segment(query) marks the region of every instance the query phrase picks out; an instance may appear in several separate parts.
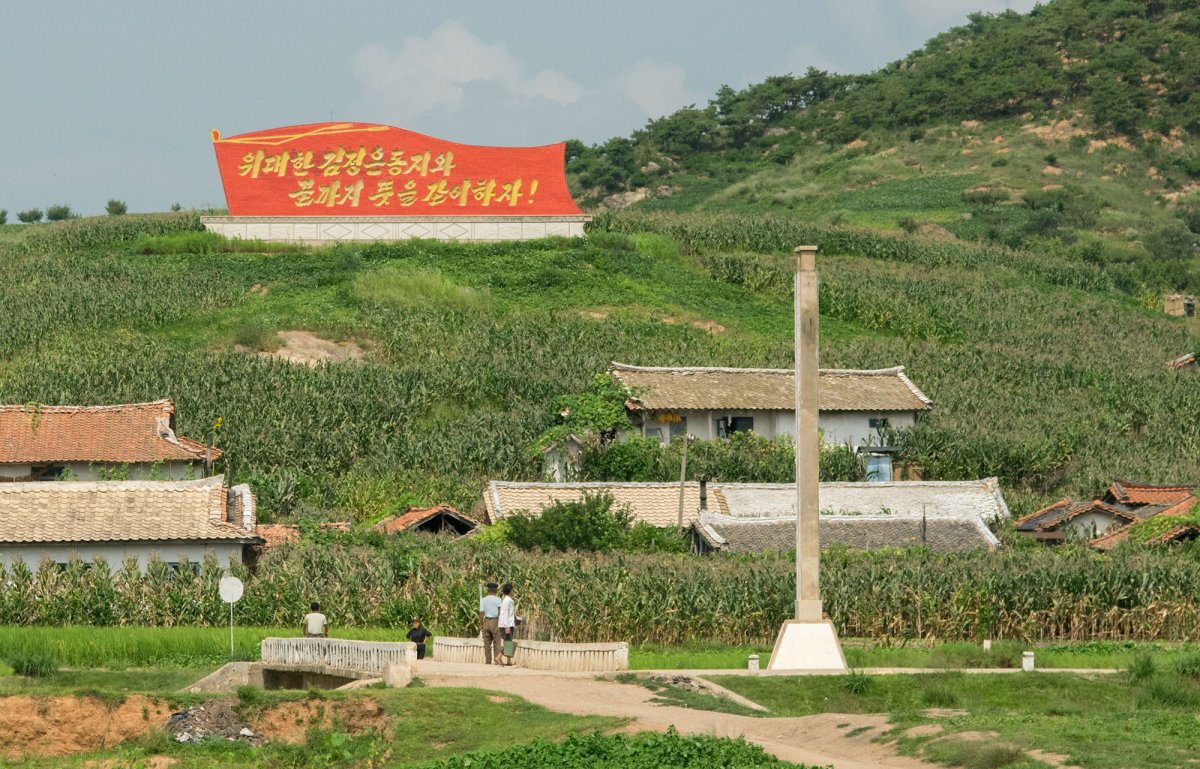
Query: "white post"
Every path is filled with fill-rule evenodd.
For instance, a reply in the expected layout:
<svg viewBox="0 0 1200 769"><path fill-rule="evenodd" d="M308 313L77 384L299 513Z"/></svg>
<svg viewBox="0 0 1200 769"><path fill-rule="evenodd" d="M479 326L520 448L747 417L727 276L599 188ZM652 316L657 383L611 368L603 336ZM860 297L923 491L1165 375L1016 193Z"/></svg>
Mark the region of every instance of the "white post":
<svg viewBox="0 0 1200 769"><path fill-rule="evenodd" d="M773 670L797 669L843 671L847 669L835 628L823 615L819 584L819 315L818 276L815 268L816 246L795 247L796 267L794 282L794 388L796 497L796 589L794 619L783 624L767 667Z"/></svg>
<svg viewBox="0 0 1200 769"><path fill-rule="evenodd" d="M230 658L232 659L234 655L234 630L233 603L229 603L230 613Z"/></svg>

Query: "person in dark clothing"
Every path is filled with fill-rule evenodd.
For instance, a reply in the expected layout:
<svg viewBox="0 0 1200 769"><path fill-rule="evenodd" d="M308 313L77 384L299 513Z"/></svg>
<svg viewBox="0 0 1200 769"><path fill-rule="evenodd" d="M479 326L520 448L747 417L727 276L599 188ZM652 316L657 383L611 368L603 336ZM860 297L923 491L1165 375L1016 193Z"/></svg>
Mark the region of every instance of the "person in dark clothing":
<svg viewBox="0 0 1200 769"><path fill-rule="evenodd" d="M420 617L414 617L412 620L412 626L406 636L409 640L416 644L417 659L424 659L426 651L426 641L432 634L423 626Z"/></svg>

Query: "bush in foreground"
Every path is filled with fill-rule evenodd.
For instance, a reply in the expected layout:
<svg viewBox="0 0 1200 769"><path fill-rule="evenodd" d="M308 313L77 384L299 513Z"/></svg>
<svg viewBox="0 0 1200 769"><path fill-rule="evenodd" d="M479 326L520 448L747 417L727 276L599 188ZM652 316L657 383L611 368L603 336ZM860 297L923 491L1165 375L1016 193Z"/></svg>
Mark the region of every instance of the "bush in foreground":
<svg viewBox="0 0 1200 769"><path fill-rule="evenodd" d="M470 753L425 765L429 769L508 769L513 766L525 769L708 769L712 767L725 767L729 769L772 769L793 766L769 755L760 746L750 744L741 739L718 738L698 735L680 735L673 727L665 734L612 735L574 735L559 743L549 743L540 740L499 751Z"/></svg>
<svg viewBox="0 0 1200 769"><path fill-rule="evenodd" d="M51 675L58 671L58 659L50 652L26 650L13 655L6 660L15 675L34 677L43 677Z"/></svg>

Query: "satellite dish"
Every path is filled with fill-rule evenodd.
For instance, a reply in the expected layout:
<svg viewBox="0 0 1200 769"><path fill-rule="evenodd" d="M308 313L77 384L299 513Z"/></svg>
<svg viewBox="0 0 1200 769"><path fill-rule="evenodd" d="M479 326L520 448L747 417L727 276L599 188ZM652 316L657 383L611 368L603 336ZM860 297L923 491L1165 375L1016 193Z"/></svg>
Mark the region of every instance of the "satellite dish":
<svg viewBox="0 0 1200 769"><path fill-rule="evenodd" d="M234 576L227 575L222 577L219 583L219 593L222 600L227 603L232 604L236 602L243 596L244 588L242 581Z"/></svg>

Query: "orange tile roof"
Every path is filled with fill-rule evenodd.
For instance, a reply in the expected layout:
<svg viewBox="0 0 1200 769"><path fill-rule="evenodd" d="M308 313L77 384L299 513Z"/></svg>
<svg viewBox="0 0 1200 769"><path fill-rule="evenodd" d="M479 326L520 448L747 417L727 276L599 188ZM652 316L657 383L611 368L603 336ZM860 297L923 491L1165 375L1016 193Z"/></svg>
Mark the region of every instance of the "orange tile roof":
<svg viewBox="0 0 1200 769"><path fill-rule="evenodd" d="M67 406L0 405L0 463L75 462L140 463L178 460L203 461L206 449L205 444L174 434L174 404L169 398L152 402L93 407ZM220 456L221 452L213 448L213 458Z"/></svg>
<svg viewBox="0 0 1200 769"><path fill-rule="evenodd" d="M1118 479L1109 487L1108 491L1115 501L1135 505L1160 504L1173 504L1185 499L1193 493L1197 487L1197 483L1183 484L1157 485L1134 483Z"/></svg>
<svg viewBox="0 0 1200 769"><path fill-rule="evenodd" d="M752 369L677 367L642 367L613 362L609 372L634 394L630 403L645 409L715 409L794 410L794 372L789 369ZM905 376L903 366L872 370L821 369L819 373L818 392L819 409L823 411L926 411L932 409L933 402Z"/></svg>
<svg viewBox="0 0 1200 769"><path fill-rule="evenodd" d="M1091 541L1092 546L1102 550L1107 550L1127 540L1134 525L1130 525L1122 528L1115 532L1096 538ZM1195 495L1190 495L1152 517L1168 517L1181 516L1187 514L1200 501ZM1146 541L1152 544L1169 542L1180 534L1198 528L1191 524L1180 524Z"/></svg>
<svg viewBox="0 0 1200 769"><path fill-rule="evenodd" d="M474 526L475 522L449 505L443 503L429 508L416 508L410 509L403 514L383 520L373 526L374 530L387 534L395 534L410 529L435 516L441 514L450 515Z"/></svg>

